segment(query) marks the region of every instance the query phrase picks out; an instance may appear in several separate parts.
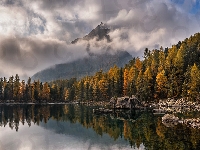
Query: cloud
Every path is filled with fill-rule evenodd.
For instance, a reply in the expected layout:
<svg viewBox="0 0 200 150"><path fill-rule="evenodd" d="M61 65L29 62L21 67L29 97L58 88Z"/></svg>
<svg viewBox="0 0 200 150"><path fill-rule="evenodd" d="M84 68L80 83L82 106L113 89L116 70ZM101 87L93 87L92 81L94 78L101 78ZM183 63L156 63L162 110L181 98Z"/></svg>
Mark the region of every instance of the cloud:
<svg viewBox="0 0 200 150"><path fill-rule="evenodd" d="M13 33L22 35L27 34L28 30L29 23L26 11L18 7L13 6L11 7L0 7L0 25L0 33L4 35L8 35L13 34Z"/></svg>
<svg viewBox="0 0 200 150"><path fill-rule="evenodd" d="M83 47L86 47L85 43L80 43L74 46L75 45L69 45L65 43L67 42L56 40L58 39L38 39L34 37L25 38L17 37L8 37L1 41L0 42L0 58L1 56L0 63L0 68L1 72L0 73L4 75L6 74L10 76L15 74L18 73L19 75L27 77L27 76L35 73L36 72L53 65L55 64L69 62L76 60L89 55Z"/></svg>
<svg viewBox="0 0 200 150"><path fill-rule="evenodd" d="M59 0L55 1L43 0L44 1L36 0L32 1L28 0L2 0L0 3L0 62L0 76L6 76L18 73L24 77L31 76L36 72L52 65L72 61L89 55L86 50L88 43L83 41L75 45L71 45L70 42L75 39L86 35L102 21L114 29L109 33L113 42L102 41L96 44L95 40L90 41L90 51L93 53L99 53L109 50L126 50L135 56L142 56L143 50L147 47L151 49L156 48L170 46L198 31L200 24L198 21L200 15L190 13L191 9L197 1L190 1L186 0L181 3L168 0L156 1L158 0L137 0L133 1L127 0L122 1L118 0Z"/></svg>
<svg viewBox="0 0 200 150"><path fill-rule="evenodd" d="M182 40L188 36L190 36L191 32L190 24L194 24L191 18L184 13L179 11L179 9L171 3L160 2L156 1L152 1L149 3L145 2L142 6L138 6L137 9L133 9L127 10L126 9L120 10L116 17L112 18L107 22L109 26L115 26L118 28L110 33L111 37L116 39L114 42L120 47L120 45L126 49L131 47L137 51L142 51L147 47L151 49L154 48L160 48L157 46L169 46L178 42L178 40ZM122 40L123 39L119 38L126 34L126 41ZM184 33L179 35L179 31Z"/></svg>

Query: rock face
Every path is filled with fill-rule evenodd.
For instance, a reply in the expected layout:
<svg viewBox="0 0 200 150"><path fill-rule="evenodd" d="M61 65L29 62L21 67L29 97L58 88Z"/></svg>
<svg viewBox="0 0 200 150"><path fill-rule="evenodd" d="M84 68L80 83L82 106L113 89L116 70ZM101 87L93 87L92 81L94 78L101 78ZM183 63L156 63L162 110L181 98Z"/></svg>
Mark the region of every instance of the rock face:
<svg viewBox="0 0 200 150"><path fill-rule="evenodd" d="M108 41L106 42L110 42L111 40L109 35L107 34L111 31L110 30L107 26L107 25L101 22L101 24L99 25L94 29L87 35L82 38L78 38L71 42L73 44L77 43L79 41L84 40L88 41L92 39L96 38L97 42L98 41L105 39Z"/></svg>
<svg viewBox="0 0 200 150"><path fill-rule="evenodd" d="M133 95L132 97L127 97L129 96L123 97L117 97L119 98L115 97L112 97L110 101L110 104L113 105L113 108L119 108L123 109L130 108L128 109L133 108L139 108L143 107L143 106L139 100Z"/></svg>

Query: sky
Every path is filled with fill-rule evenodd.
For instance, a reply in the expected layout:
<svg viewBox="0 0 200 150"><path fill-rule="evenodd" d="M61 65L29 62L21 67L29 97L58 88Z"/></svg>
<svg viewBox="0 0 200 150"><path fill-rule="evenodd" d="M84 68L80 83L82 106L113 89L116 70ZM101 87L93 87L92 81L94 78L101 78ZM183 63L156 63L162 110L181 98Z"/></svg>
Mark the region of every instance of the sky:
<svg viewBox="0 0 200 150"><path fill-rule="evenodd" d="M113 51L118 50L127 50L133 57L137 56L141 57L145 48L153 49L162 47L168 47L192 35L200 30L200 12L198 11L200 7L200 2L197 0L114 0L0 0L0 76L4 76L8 77L12 75L19 74L22 78L26 79L30 76L39 71L55 64L68 62L88 56L87 48L87 42L80 42L74 45L70 44L74 39L84 36L102 22L107 24L110 27L115 27L109 34L113 42L102 41L96 44L95 40L90 41L91 44L90 49L95 53L102 53L106 47L112 47Z"/></svg>

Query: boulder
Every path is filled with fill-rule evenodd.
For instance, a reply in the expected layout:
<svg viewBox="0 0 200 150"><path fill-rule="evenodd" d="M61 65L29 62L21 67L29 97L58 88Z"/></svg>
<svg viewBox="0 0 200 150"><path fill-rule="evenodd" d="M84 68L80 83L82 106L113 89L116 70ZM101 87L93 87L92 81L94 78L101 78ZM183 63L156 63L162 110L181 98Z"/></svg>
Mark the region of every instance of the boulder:
<svg viewBox="0 0 200 150"><path fill-rule="evenodd" d="M162 123L167 127L173 127L179 123L179 118L174 116L173 114L165 114L162 118Z"/></svg>

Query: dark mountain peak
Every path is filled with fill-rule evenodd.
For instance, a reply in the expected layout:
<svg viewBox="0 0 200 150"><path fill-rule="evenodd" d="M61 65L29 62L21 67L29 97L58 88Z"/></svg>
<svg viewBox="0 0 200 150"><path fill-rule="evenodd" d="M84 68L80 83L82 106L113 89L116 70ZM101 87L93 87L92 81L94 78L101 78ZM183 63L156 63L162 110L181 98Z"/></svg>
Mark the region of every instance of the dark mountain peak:
<svg viewBox="0 0 200 150"><path fill-rule="evenodd" d="M101 24L96 27L99 27L101 29L109 29L109 28L106 24L105 25L102 21Z"/></svg>
<svg viewBox="0 0 200 150"><path fill-rule="evenodd" d="M73 44L74 44L81 40L85 40L88 41L94 39L95 37L97 41L99 41L105 39L108 41L106 42L110 42L111 40L109 35L107 34L111 31L110 30L107 25L101 22L101 24L99 25L94 29L87 35L82 38L78 38L71 42Z"/></svg>

